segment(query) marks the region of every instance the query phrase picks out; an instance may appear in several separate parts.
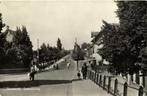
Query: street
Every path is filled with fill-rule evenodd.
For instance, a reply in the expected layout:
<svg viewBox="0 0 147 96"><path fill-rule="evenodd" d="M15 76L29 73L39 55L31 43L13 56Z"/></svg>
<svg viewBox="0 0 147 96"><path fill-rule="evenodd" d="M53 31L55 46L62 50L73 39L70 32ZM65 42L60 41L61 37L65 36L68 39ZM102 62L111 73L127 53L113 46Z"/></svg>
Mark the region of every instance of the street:
<svg viewBox="0 0 147 96"><path fill-rule="evenodd" d="M71 82L73 74L73 65L74 67L73 63L70 69L62 69L51 71L50 71L39 73L35 76L35 81L29 81L28 78L25 78L26 80L17 81L17 79L21 78L21 77L17 77L15 81L7 81L3 82L3 89L0 89L0 93L5 96L69 96L69 94L73 94L71 92ZM24 75L21 76L23 77ZM27 77L27 75L25 76ZM5 83L7 84L4 84ZM7 88L8 87L10 88Z"/></svg>
<svg viewBox="0 0 147 96"><path fill-rule="evenodd" d="M111 0L107 2L107 0L50 0L33 0L25 2L27 0L18 0L21 2L16 2L16 0L2 0L0 3L0 96L147 96L147 23L147 2L138 2L131 0Z"/></svg>
<svg viewBox="0 0 147 96"><path fill-rule="evenodd" d="M29 80L26 74L22 74L17 76L11 76L12 78L8 77L10 78L7 80L6 79L2 81L1 82L0 84L2 88L0 88L0 92L2 96L110 96L105 94L108 94L100 88L99 87L89 80L78 80L76 76L76 63L73 61L72 60L69 69L66 66L66 64L59 65L60 70L51 70L44 72L39 73L36 75L35 76L35 81L29 81ZM11 81L9 80L12 79ZM62 65L62 69L61 67ZM20 80L21 79L23 80ZM98 93L99 92L101 93Z"/></svg>

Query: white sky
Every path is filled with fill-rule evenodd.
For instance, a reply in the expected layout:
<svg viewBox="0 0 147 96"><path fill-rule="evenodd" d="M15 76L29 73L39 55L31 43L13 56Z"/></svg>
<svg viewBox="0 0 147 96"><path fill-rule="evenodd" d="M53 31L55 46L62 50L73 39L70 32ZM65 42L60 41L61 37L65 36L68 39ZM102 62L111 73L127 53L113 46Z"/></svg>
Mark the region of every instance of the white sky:
<svg viewBox="0 0 147 96"><path fill-rule="evenodd" d="M43 42L48 43L52 46L56 46L56 43L58 36L61 40L62 44L65 49L72 49L75 41L75 37L77 37L78 41L78 45L84 42L90 42L91 40L91 32L94 31L99 31L101 26L102 26L102 20L104 20L110 23L116 23L118 22L118 18L116 16L115 12L117 8L116 3L112 0L94 0L88 1L78 0L74 1L74 0L67 1L59 0L51 0L49 1L26 1L20 2L16 1L14 2L6 1L2 1L0 4L0 12L2 13L3 21L5 24L10 26L10 29L15 29L17 25L18 26L24 25L27 27L28 33L33 44L33 49L36 49L37 45L37 37L39 40L40 44L40 46Z"/></svg>

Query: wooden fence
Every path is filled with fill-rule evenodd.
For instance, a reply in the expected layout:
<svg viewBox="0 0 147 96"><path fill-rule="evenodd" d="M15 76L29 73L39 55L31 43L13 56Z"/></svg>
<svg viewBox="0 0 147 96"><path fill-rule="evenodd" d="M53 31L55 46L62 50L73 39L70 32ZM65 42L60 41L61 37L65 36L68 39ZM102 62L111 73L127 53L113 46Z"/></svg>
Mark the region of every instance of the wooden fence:
<svg viewBox="0 0 147 96"><path fill-rule="evenodd" d="M141 85L139 88L132 88L126 83L128 82L123 83L123 84L117 81L119 80L117 79L114 80L112 76L106 76L96 72L92 70L88 70L87 75L88 78L101 87L109 93L113 95L114 96L147 96L146 94L147 92L146 93Z"/></svg>

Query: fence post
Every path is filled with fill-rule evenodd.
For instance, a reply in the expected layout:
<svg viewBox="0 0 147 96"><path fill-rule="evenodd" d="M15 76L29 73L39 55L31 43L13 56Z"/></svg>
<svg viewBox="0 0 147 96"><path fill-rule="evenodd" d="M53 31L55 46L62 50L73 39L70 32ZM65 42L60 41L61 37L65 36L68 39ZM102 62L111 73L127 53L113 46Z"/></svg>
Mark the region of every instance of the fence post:
<svg viewBox="0 0 147 96"><path fill-rule="evenodd" d="M93 73L93 82L95 82L95 70Z"/></svg>
<svg viewBox="0 0 147 96"><path fill-rule="evenodd" d="M101 84L102 82L102 75L100 74L99 82L99 86L103 85Z"/></svg>
<svg viewBox="0 0 147 96"><path fill-rule="evenodd" d="M92 75L92 69L91 72L91 79L92 81L92 77L93 73Z"/></svg>
<svg viewBox="0 0 147 96"><path fill-rule="evenodd" d="M87 76L89 79L89 70L87 70Z"/></svg>
<svg viewBox="0 0 147 96"><path fill-rule="evenodd" d="M103 89L105 89L106 77L105 75L103 78Z"/></svg>
<svg viewBox="0 0 147 96"><path fill-rule="evenodd" d="M97 81L96 81L98 85L99 79L99 74L97 74Z"/></svg>
<svg viewBox="0 0 147 96"><path fill-rule="evenodd" d="M114 88L114 96L117 96L118 85L118 81L119 80L115 79Z"/></svg>
<svg viewBox="0 0 147 96"><path fill-rule="evenodd" d="M91 71L92 73L92 78L91 78L93 82L93 70Z"/></svg>
<svg viewBox="0 0 147 96"><path fill-rule="evenodd" d="M89 71L89 80L90 78L90 69Z"/></svg>
<svg viewBox="0 0 147 96"><path fill-rule="evenodd" d="M94 81L94 72L92 72L92 81Z"/></svg>
<svg viewBox="0 0 147 96"><path fill-rule="evenodd" d="M90 81L92 77L92 73L90 69Z"/></svg>
<svg viewBox="0 0 147 96"><path fill-rule="evenodd" d="M145 81L145 73L143 73L143 85L145 88L146 83L145 85L146 82Z"/></svg>
<svg viewBox="0 0 147 96"><path fill-rule="evenodd" d="M138 96L143 96L143 87L141 86L139 87Z"/></svg>
<svg viewBox="0 0 147 96"><path fill-rule="evenodd" d="M95 72L93 72L93 81L94 83L95 76Z"/></svg>
<svg viewBox="0 0 147 96"><path fill-rule="evenodd" d="M88 77L90 80L90 69L88 73Z"/></svg>
<svg viewBox="0 0 147 96"><path fill-rule="evenodd" d="M111 81L111 77L109 77L108 80L108 93L110 93Z"/></svg>
<svg viewBox="0 0 147 96"><path fill-rule="evenodd" d="M127 89L128 85L126 81L124 84L124 89L123 96L127 96Z"/></svg>
<svg viewBox="0 0 147 96"><path fill-rule="evenodd" d="M137 72L136 75L136 83L139 84L140 83L139 80L139 72Z"/></svg>
<svg viewBox="0 0 147 96"><path fill-rule="evenodd" d="M97 64L96 66L96 71L95 71L97 74L98 70L97 72L98 66Z"/></svg>
<svg viewBox="0 0 147 96"><path fill-rule="evenodd" d="M91 69L91 81L93 77L93 73Z"/></svg>
<svg viewBox="0 0 147 96"><path fill-rule="evenodd" d="M90 79L90 70L88 70L88 79Z"/></svg>
<svg viewBox="0 0 147 96"><path fill-rule="evenodd" d="M91 76L90 72L91 74L91 71L89 70L89 80Z"/></svg>
<svg viewBox="0 0 147 96"><path fill-rule="evenodd" d="M95 78L94 82L96 83L97 73L95 71Z"/></svg>

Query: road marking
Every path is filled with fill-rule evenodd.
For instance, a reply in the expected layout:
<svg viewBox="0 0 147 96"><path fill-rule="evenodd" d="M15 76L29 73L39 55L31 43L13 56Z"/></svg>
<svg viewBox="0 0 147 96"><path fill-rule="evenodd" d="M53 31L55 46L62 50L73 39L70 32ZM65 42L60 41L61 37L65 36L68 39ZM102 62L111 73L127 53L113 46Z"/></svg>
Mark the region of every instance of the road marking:
<svg viewBox="0 0 147 96"><path fill-rule="evenodd" d="M31 91L35 90L40 91L40 88L7 88L5 89L11 91L18 90L16 91L25 90L33 90Z"/></svg>
<svg viewBox="0 0 147 96"><path fill-rule="evenodd" d="M23 88L23 90L36 90L40 91L40 88Z"/></svg>
<svg viewBox="0 0 147 96"><path fill-rule="evenodd" d="M13 90L11 91L16 90L21 90L21 88L6 88L6 90Z"/></svg>
<svg viewBox="0 0 147 96"><path fill-rule="evenodd" d="M9 76L5 77L7 76L3 77L2 78L0 81L13 81L13 80L17 81L24 80L28 80L28 76L11 76L7 77Z"/></svg>

